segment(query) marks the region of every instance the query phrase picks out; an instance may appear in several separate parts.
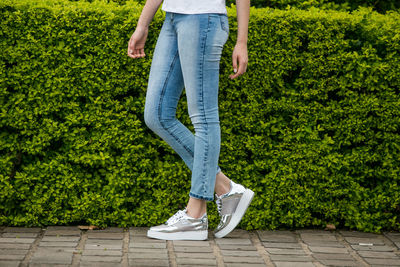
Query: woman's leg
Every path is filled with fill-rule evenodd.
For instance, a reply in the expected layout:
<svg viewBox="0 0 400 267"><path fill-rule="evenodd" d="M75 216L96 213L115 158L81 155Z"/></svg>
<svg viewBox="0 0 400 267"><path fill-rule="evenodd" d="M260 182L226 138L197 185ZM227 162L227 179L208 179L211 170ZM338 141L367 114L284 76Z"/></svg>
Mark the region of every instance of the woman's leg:
<svg viewBox="0 0 400 267"><path fill-rule="evenodd" d="M196 199L199 204L206 201L212 201L214 198L214 194L221 140L218 107L219 65L223 47L229 34L221 28L220 14L207 14L178 14L176 17L176 23L179 58L181 63L184 83L188 102L188 107L189 115L195 129L193 166L191 182L191 188L189 196ZM190 204L188 209L190 212ZM193 210L193 214L197 213Z"/></svg>
<svg viewBox="0 0 400 267"><path fill-rule="evenodd" d="M180 156L191 171L193 171L194 149L195 138L192 132L176 118L176 110L184 85L181 67L180 57L178 51L177 36L175 31L173 18L171 17L171 13L167 12L165 20L159 35L153 55L152 63L150 71L144 111L144 120L147 126L171 146ZM222 171L217 165L217 172Z"/></svg>
<svg viewBox="0 0 400 267"><path fill-rule="evenodd" d="M178 40L175 29L174 18L167 12L166 17L157 41L153 56L150 72L145 104L144 117L146 125L151 129L172 147L180 156L184 161L190 170L193 172L195 137L192 132L175 117L177 105L181 95L184 85L180 57L178 50ZM206 204L191 197L187 206L189 215L196 218L200 217L206 210ZM217 170L215 189L218 195L228 192L230 187L229 180L221 171L218 165Z"/></svg>

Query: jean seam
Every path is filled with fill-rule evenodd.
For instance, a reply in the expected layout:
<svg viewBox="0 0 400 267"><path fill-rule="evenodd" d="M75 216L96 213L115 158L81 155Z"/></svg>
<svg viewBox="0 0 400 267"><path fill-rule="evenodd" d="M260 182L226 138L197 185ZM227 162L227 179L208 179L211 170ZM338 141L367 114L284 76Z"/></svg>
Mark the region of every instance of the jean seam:
<svg viewBox="0 0 400 267"><path fill-rule="evenodd" d="M201 199L210 201L214 200L213 197L206 197L198 195L194 193L190 192L189 195L192 197Z"/></svg>
<svg viewBox="0 0 400 267"><path fill-rule="evenodd" d="M205 173L206 169L205 162L207 161L208 147L208 137L207 133L208 129L208 125L205 112L204 97L204 68L205 54L207 38L210 26L210 15L208 15L207 28L207 29L202 45L203 45L202 50L202 58L200 62L201 64L200 71L201 69L201 88L200 92L201 96L200 100L202 105L203 113L205 124L205 132L206 136L205 138L207 141L205 145L204 158L203 169L202 176L203 188L203 192L206 193L207 191L205 180Z"/></svg>
<svg viewBox="0 0 400 267"><path fill-rule="evenodd" d="M170 131L168 127L166 127L161 118L161 107L165 93L165 89L170 76L170 74L175 64L177 58L178 52L179 51L177 51L171 64L171 66L168 72L167 77L164 82L163 88L161 93L160 95L160 99L158 109L158 118L161 125L178 143L182 145L186 151L190 154L194 153L182 143L176 135L174 135L174 133Z"/></svg>

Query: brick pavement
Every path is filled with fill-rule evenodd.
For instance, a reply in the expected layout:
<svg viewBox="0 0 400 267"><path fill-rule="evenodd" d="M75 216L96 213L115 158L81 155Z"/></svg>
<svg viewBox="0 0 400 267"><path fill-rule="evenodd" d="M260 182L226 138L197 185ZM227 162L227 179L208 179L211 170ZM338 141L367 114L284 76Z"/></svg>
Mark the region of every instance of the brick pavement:
<svg viewBox="0 0 400 267"><path fill-rule="evenodd" d="M50 226L45 228L0 227L0 267L24 266L43 267L52 266L56 267L73 266L125 267L132 266L222 266L230 267L243 266L254 267L258 266L295 267L330 266L400 266L400 233L385 232L381 234L375 234L343 230L329 231L306 229L290 231L286 230L264 231L246 231L237 229L222 239L215 239L210 229L208 241L168 241L152 239L146 237L147 228L133 227L128 229L111 227L103 230L81 230L75 226Z"/></svg>

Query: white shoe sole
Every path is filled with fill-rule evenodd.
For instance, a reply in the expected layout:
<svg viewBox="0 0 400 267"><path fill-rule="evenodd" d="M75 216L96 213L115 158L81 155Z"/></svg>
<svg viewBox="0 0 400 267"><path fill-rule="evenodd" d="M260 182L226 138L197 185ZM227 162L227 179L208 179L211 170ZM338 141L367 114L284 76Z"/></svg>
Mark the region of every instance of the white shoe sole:
<svg viewBox="0 0 400 267"><path fill-rule="evenodd" d="M254 196L254 192L250 189L246 189L236 209L234 214L233 214L231 219L228 225L220 231L214 234L216 238L221 238L225 236L231 232L238 224L241 220L252 200Z"/></svg>
<svg viewBox="0 0 400 267"><path fill-rule="evenodd" d="M178 232L168 233L149 230L148 229L147 236L147 237L166 240L206 240L208 237L208 232L207 230L197 231L188 231Z"/></svg>

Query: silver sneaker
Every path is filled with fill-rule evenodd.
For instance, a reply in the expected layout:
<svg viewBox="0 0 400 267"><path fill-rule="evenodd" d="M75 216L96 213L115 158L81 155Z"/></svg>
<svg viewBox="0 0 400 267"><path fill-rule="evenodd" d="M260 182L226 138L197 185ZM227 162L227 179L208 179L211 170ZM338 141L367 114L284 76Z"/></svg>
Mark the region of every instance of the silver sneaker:
<svg viewBox="0 0 400 267"><path fill-rule="evenodd" d="M206 240L208 237L208 223L207 212L200 218L194 218L187 215L186 208L184 210L180 210L168 219L164 224L156 226L150 227L147 233L147 237L166 240Z"/></svg>
<svg viewBox="0 0 400 267"><path fill-rule="evenodd" d="M219 196L215 193L218 212L221 218L220 223L214 231L214 237L221 238L230 233L238 224L241 220L252 200L254 195L253 191L231 181L231 189L229 193Z"/></svg>

